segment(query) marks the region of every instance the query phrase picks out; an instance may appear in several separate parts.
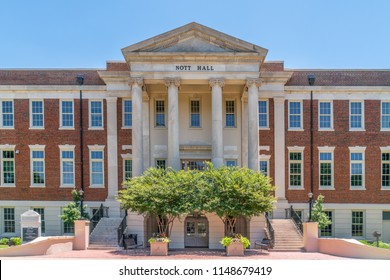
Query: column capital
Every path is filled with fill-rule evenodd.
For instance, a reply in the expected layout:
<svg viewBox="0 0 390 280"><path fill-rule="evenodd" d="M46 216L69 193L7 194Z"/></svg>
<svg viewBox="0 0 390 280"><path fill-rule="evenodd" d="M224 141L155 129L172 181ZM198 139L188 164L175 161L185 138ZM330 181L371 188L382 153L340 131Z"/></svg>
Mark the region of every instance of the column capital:
<svg viewBox="0 0 390 280"><path fill-rule="evenodd" d="M225 83L225 80L223 79L210 79L209 82L210 86L213 87L217 85L221 87L221 88L224 87Z"/></svg>
<svg viewBox="0 0 390 280"><path fill-rule="evenodd" d="M116 103L118 98L119 97L115 97L109 96L110 97L106 97L106 102L109 103Z"/></svg>
<svg viewBox="0 0 390 280"><path fill-rule="evenodd" d="M143 82L143 78L139 77L137 78L130 78L129 83L130 86L137 85L140 87L142 87L144 83Z"/></svg>
<svg viewBox="0 0 390 280"><path fill-rule="evenodd" d="M164 81L166 86L168 87L172 85L176 87L179 87L180 85L180 78L165 78Z"/></svg>
<svg viewBox="0 0 390 280"><path fill-rule="evenodd" d="M274 97L273 98L275 103L284 103L285 99L285 97L283 96L276 96Z"/></svg>
<svg viewBox="0 0 390 280"><path fill-rule="evenodd" d="M248 88L252 86L260 87L262 83L262 79L258 78L251 78L246 80L246 85Z"/></svg>

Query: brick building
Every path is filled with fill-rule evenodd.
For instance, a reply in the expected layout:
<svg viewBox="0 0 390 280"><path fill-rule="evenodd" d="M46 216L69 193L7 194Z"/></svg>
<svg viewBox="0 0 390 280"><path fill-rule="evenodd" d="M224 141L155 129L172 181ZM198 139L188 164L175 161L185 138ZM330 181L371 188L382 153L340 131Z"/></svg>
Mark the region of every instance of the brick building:
<svg viewBox="0 0 390 280"><path fill-rule="evenodd" d="M292 205L305 221L308 215L308 194L313 193L315 199L321 192L325 197L326 207L333 224L321 232L322 236L364 238L371 239L374 231L381 232L384 240L390 243L390 70L317 70L285 69L283 62L265 61L268 50L192 22L182 27L122 49L125 61L107 62L106 69L34 70L0 70L0 236L20 235L20 214L31 208L42 214L45 235L72 234L72 225L65 225L58 217L71 198L70 190L81 186L81 173L83 177L85 202L91 214L103 203L109 210L110 217L119 217L122 213L114 197L126 177L140 175L149 166L171 166L177 169L202 168L206 159L217 165L238 165L260 170L272 178L278 200L270 216L276 219L285 217L286 209ZM174 225L172 247L199 245L217 249L219 239L223 234L223 225L212 213L199 217L191 215ZM146 239L153 226L147 218L130 213L128 220L129 229ZM263 237L264 217L257 217L247 221L243 219L239 225L252 240ZM75 78L81 74L84 78L83 86L78 85ZM315 76L315 84L309 85L308 74ZM199 240L188 239L191 234L199 234ZM83 113L82 126L80 126L80 108ZM188 225L196 225L192 233ZM83 136L82 147L80 133L82 127Z"/></svg>

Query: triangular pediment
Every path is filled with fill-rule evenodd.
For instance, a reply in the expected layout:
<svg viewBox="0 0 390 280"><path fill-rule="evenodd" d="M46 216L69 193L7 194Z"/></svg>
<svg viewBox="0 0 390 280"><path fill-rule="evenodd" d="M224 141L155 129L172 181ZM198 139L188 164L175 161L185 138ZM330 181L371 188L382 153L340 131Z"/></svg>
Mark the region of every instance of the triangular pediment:
<svg viewBox="0 0 390 280"><path fill-rule="evenodd" d="M262 57L266 55L268 50L215 30L194 22L173 30L151 38L141 42L122 49L122 51L125 57L135 53L175 53L179 52L184 53L229 53L252 53Z"/></svg>

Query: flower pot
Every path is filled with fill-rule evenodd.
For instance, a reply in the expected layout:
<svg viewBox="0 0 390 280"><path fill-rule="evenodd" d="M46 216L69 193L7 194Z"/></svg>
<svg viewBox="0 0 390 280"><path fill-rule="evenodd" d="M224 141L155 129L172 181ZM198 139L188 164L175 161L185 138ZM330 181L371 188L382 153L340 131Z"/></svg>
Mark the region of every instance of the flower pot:
<svg viewBox="0 0 390 280"><path fill-rule="evenodd" d="M227 256L244 256L244 247L242 243L240 242L232 242L231 244L226 247Z"/></svg>
<svg viewBox="0 0 390 280"><path fill-rule="evenodd" d="M168 242L151 242L150 245L150 255L155 256L167 256L168 254Z"/></svg>

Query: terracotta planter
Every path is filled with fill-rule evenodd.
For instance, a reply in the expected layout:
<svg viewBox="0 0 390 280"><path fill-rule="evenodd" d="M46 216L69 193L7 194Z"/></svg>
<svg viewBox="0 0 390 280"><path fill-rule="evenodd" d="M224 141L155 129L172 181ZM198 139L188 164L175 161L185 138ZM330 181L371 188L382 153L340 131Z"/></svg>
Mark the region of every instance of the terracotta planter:
<svg viewBox="0 0 390 280"><path fill-rule="evenodd" d="M240 242L233 242L228 246L226 248L227 256L244 256L244 247L242 243Z"/></svg>
<svg viewBox="0 0 390 280"><path fill-rule="evenodd" d="M153 242L151 243L150 244L150 254L153 256L167 256L168 254L168 242Z"/></svg>

